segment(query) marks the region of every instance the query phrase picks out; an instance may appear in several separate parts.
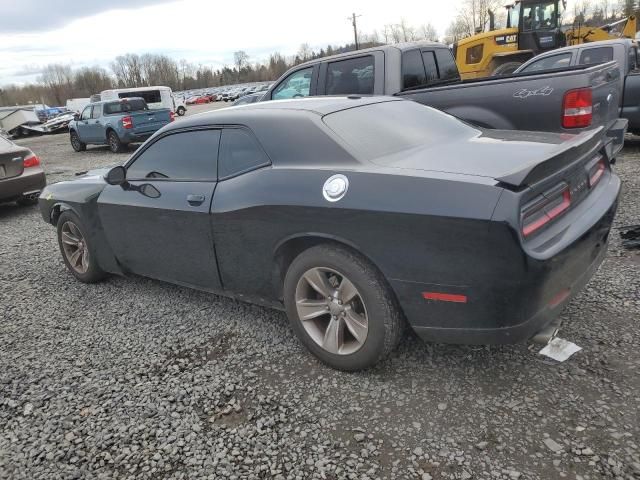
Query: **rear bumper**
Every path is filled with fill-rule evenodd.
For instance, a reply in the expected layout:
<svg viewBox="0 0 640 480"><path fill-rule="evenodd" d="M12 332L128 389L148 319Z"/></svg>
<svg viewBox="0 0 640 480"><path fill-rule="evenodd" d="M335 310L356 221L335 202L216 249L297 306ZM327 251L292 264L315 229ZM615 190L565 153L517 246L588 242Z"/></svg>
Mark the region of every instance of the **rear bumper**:
<svg viewBox="0 0 640 480"><path fill-rule="evenodd" d="M39 167L33 167L24 170L23 174L17 177L0 180L0 200L5 201L19 198L28 194L38 194L46 185L46 177L44 171Z"/></svg>
<svg viewBox="0 0 640 480"><path fill-rule="evenodd" d="M477 245L477 251L472 253L463 271L455 272L455 276L463 281L426 284L391 280L392 285L409 323L420 337L431 342L466 344L494 344L517 343L528 340L559 316L564 306L581 291L605 258L610 230L617 209L620 181L615 175L611 175L607 185L602 185L602 194L592 199L593 203L582 217L576 219L564 230L573 240L551 256L536 258L501 241L508 233L495 237L495 244ZM447 293L457 300L445 301L423 298L425 292Z"/></svg>
<svg viewBox="0 0 640 480"><path fill-rule="evenodd" d="M154 132L137 133L131 132L124 132L120 138L123 143L139 143L143 142L153 135Z"/></svg>

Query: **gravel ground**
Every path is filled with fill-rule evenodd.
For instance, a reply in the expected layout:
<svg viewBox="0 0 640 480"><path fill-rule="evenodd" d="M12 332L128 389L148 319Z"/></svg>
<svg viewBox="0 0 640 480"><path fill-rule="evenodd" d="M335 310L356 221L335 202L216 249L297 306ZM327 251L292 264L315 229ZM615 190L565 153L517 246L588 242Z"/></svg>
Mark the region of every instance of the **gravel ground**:
<svg viewBox="0 0 640 480"><path fill-rule="evenodd" d="M560 365L537 355L539 348L526 345L491 347L426 344L409 335L392 358L370 371L350 375L331 370L315 361L295 339L282 313L142 278L111 278L97 285L81 285L65 270L52 227L42 221L36 209L0 204L0 424L0 479L114 478L359 479L375 478L444 479L496 478L583 479L640 477L640 338L640 253L622 250L615 230L607 259L586 290L565 309L562 335L585 349ZM21 140L44 159L50 183L72 177L75 171L123 161L126 157L96 146L81 154L72 152L66 134ZM640 222L640 141L630 141L615 168L625 183L616 226Z"/></svg>

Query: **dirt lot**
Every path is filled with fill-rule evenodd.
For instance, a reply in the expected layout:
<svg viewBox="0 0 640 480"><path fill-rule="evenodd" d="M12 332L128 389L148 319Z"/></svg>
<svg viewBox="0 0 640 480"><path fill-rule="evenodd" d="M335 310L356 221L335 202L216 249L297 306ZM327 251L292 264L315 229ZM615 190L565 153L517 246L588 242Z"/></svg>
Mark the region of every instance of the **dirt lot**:
<svg viewBox="0 0 640 480"><path fill-rule="evenodd" d="M418 479L521 478L558 479L636 478L640 477L640 254L622 249L617 229L613 233L608 258L584 292L565 310L562 335L585 349L563 364L556 364L536 354L539 348L526 345L495 347L432 345L409 336L392 358L370 372L354 374L338 373L319 364L296 341L282 313L142 278L111 278L97 285L80 284L65 270L56 242L54 228L42 222L37 209L0 204L0 479L100 478L211 478L327 478L414 478ZM124 161L128 154L111 154L106 147L91 147L84 153L73 153L66 134L20 140L44 160L50 183L74 177L74 172ZM640 222L640 141L630 140L615 169L625 184L615 227ZM191 108L189 114L212 106Z"/></svg>

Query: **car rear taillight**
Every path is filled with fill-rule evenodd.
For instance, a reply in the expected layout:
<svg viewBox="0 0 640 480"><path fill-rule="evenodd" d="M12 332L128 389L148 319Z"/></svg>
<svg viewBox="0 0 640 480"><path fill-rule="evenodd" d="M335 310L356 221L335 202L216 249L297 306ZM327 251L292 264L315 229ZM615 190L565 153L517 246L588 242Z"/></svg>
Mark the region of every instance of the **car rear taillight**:
<svg viewBox="0 0 640 480"><path fill-rule="evenodd" d="M175 119L175 113L172 111L170 111L170 122L173 122Z"/></svg>
<svg viewBox="0 0 640 480"><path fill-rule="evenodd" d="M571 194L568 184L562 183L556 187L540 195L523 207L521 212L522 224L522 232L523 236L528 237L564 213L571 206Z"/></svg>
<svg viewBox="0 0 640 480"><path fill-rule="evenodd" d="M128 129L129 129L133 128L132 117L130 116L126 116L122 118L122 124L123 128Z"/></svg>
<svg viewBox="0 0 640 480"><path fill-rule="evenodd" d="M40 160L34 153L23 160L23 164L24 168L26 168L35 167L40 165Z"/></svg>
<svg viewBox="0 0 640 480"><path fill-rule="evenodd" d="M604 174L606 167L605 160L601 157L597 162L590 167L588 172L589 182L589 186L590 188L595 186Z"/></svg>
<svg viewBox="0 0 640 480"><path fill-rule="evenodd" d="M569 91L564 95L562 124L563 128L578 128L590 126L592 121L592 92L590 88L584 88Z"/></svg>

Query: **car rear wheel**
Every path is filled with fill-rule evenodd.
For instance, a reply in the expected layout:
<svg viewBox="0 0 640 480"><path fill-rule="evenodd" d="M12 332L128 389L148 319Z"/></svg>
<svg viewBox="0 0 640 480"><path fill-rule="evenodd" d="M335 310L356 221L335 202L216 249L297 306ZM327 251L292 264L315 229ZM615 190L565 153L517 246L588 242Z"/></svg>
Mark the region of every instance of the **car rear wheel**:
<svg viewBox="0 0 640 480"><path fill-rule="evenodd" d="M306 250L294 259L286 274L284 285L284 298L287 314L293 329L304 345L320 360L336 369L351 371L369 368L387 356L397 345L402 335L404 320L396 300L385 279L372 265L359 255L342 247L330 245L320 245Z"/></svg>
<svg viewBox="0 0 640 480"><path fill-rule="evenodd" d="M186 111L186 109L184 107L180 106L177 110L177 114L180 116L184 116Z"/></svg>
<svg viewBox="0 0 640 480"><path fill-rule="evenodd" d="M86 149L86 144L81 141L77 132L71 130L70 135L70 142L72 146L73 149L77 152L85 151Z"/></svg>
<svg viewBox="0 0 640 480"><path fill-rule="evenodd" d="M89 243L86 231L79 218L76 214L70 211L65 211L60 215L57 225L58 242L65 264L71 273L80 281L86 283L94 283L104 278L106 274L99 266L96 261L96 256L91 244Z"/></svg>
<svg viewBox="0 0 640 480"><path fill-rule="evenodd" d="M108 141L110 150L115 153L123 152L126 146L119 138L115 131L110 131L108 135Z"/></svg>

